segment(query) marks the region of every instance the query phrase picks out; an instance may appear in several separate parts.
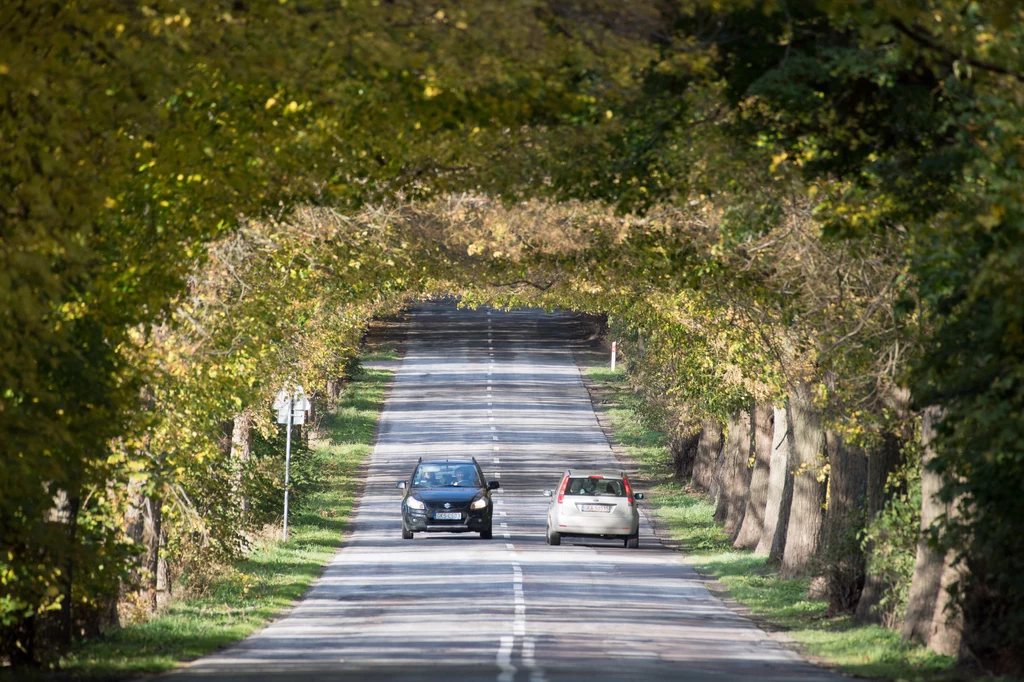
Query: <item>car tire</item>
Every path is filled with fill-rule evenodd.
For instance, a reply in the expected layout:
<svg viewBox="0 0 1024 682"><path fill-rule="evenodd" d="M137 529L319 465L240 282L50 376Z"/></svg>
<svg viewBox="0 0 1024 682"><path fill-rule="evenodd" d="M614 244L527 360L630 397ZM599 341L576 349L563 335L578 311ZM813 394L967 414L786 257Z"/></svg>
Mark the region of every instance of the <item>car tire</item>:
<svg viewBox="0 0 1024 682"><path fill-rule="evenodd" d="M480 539L492 539L493 535L492 534L492 525L488 523L488 526L480 531Z"/></svg>
<svg viewBox="0 0 1024 682"><path fill-rule="evenodd" d="M402 532L402 539L407 539L405 540L413 539L414 535L413 531L408 531L403 525Z"/></svg>
<svg viewBox="0 0 1024 682"><path fill-rule="evenodd" d="M635 535L627 536L624 540L624 544L625 548L634 549L639 548L639 534L638 531Z"/></svg>
<svg viewBox="0 0 1024 682"><path fill-rule="evenodd" d="M549 529L546 534L547 544L554 546L560 545L561 541L561 537L560 533L552 531Z"/></svg>

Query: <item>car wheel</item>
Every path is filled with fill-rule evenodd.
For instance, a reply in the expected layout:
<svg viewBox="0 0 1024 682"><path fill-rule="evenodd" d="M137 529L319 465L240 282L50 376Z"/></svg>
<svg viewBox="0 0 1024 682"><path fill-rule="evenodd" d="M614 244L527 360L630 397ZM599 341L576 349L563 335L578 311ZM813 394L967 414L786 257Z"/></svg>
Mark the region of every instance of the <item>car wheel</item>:
<svg viewBox="0 0 1024 682"><path fill-rule="evenodd" d="M480 539L492 539L492 525L489 523L487 527L480 531Z"/></svg>
<svg viewBox="0 0 1024 682"><path fill-rule="evenodd" d="M414 532L407 530L403 525L402 532L402 539L410 540L414 538Z"/></svg>
<svg viewBox="0 0 1024 682"><path fill-rule="evenodd" d="M560 533L552 531L549 529L546 536L547 544L554 546L560 545L561 541L561 537Z"/></svg>
<svg viewBox="0 0 1024 682"><path fill-rule="evenodd" d="M624 544L625 548L636 549L639 545L639 534L638 531L635 535L627 536L624 540Z"/></svg>

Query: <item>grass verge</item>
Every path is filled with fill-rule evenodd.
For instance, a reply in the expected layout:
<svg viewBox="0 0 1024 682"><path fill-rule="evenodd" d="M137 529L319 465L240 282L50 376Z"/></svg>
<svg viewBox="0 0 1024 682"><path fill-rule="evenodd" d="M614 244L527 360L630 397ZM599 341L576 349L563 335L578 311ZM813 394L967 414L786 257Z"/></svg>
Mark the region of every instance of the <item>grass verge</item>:
<svg viewBox="0 0 1024 682"><path fill-rule="evenodd" d="M145 673L163 672L242 639L268 623L304 593L335 553L350 513L357 485L357 470L370 452L373 435L391 372L370 368L361 372L345 389L336 409L325 417L325 440L312 442L307 462L295 463L318 473L318 485L290 517L288 543L269 537L259 542L248 556L226 569L213 583L204 598L175 600L159 616L81 645L62 660L60 679L122 679Z"/></svg>
<svg viewBox="0 0 1024 682"><path fill-rule="evenodd" d="M582 368L592 385L592 394L599 399L619 444L624 448L627 456L639 465L641 476L653 483L646 497L652 511L664 524L673 538L681 543L692 564L704 577L717 579L733 599L748 608L752 617L766 628L784 631L811 658L854 675L911 682L943 682L964 679L964 670L956 669L954 659L936 655L923 647L904 644L898 633L876 626L855 624L849 616L827 617L827 603L807 599L808 580L783 580L776 570L765 564L765 558L743 550L735 550L719 524L713 521L714 506L705 496L688 491L682 483L671 480L671 459L664 435L644 420L638 397L627 389L625 372L593 365Z"/></svg>

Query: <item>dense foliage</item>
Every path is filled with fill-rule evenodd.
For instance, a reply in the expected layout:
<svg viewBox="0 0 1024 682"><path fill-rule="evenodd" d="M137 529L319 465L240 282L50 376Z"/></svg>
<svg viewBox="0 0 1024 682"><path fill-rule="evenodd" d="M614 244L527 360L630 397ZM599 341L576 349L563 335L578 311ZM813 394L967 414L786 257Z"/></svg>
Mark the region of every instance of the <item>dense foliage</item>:
<svg viewBox="0 0 1024 682"><path fill-rule="evenodd" d="M943 417L929 474L939 475L956 511L936 519L937 541L961 553L971 646L980 651L1011 651L1024 637L1024 553L1017 530L1024 513L1021 267L1024 14L1015 2L979 3L803 0L795 3L574 1L441 3L318 0L125 4L113 0L51 1L0 6L0 212L0 431L4 436L0 498L0 656L39 661L69 642L73 632L103 627L124 586L158 588L161 556L183 562L184 537L229 555L266 515L249 503L261 458L248 456L249 428L271 435L266 405L281 386L299 383L325 394L344 372L368 320L429 292L458 292L466 302L559 306L609 314L627 338L634 378L675 433L685 438L755 402L775 405L803 390L847 445L871 452L889 437L912 441L921 408L940 406ZM912 462L867 531L878 571L890 571L890 601L906 588L907 543L916 542ZM810 474L826 479L834 466L826 452Z"/></svg>

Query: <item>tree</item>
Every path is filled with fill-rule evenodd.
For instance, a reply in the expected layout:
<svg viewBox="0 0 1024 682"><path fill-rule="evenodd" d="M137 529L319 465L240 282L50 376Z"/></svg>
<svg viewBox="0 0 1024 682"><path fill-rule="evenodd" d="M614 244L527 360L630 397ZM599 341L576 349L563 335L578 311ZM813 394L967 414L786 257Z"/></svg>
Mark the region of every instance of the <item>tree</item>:
<svg viewBox="0 0 1024 682"><path fill-rule="evenodd" d="M821 468L824 462L823 457L824 433L820 410L814 405L811 385L804 383L794 387L789 399L788 410L789 435L791 460L790 466L794 471L794 482L785 549L782 559L782 577L793 577L803 574L820 547L824 490Z"/></svg>
<svg viewBox="0 0 1024 682"><path fill-rule="evenodd" d="M736 537L743 519L748 497L750 472L748 465L751 449L751 423L749 410L736 410L729 421L721 474L721 485L714 520L723 523L724 531L732 537Z"/></svg>
<svg viewBox="0 0 1024 682"><path fill-rule="evenodd" d="M781 562L786 543L794 479L790 466L790 448L788 410L783 407L773 407L773 431L768 490L763 531L755 550L757 554L768 555L768 562Z"/></svg>
<svg viewBox="0 0 1024 682"><path fill-rule="evenodd" d="M773 411L770 405L758 401L753 410L753 425L754 459L750 477L749 493L742 525L737 535L734 546L741 549L754 549L758 546L766 525L765 513L768 503L771 469L773 426ZM773 522L777 524L777 515Z"/></svg>
<svg viewBox="0 0 1024 682"><path fill-rule="evenodd" d="M946 510L938 496L942 486L942 479L931 466L935 456L934 443L940 411L932 406L924 411L922 417L922 509L917 556L908 604L902 631L904 639L927 643L930 637L932 624L940 591L944 564L944 554L933 546L932 528Z"/></svg>

